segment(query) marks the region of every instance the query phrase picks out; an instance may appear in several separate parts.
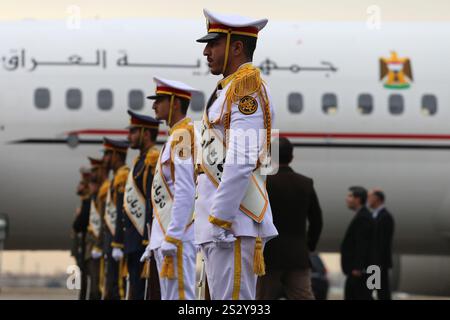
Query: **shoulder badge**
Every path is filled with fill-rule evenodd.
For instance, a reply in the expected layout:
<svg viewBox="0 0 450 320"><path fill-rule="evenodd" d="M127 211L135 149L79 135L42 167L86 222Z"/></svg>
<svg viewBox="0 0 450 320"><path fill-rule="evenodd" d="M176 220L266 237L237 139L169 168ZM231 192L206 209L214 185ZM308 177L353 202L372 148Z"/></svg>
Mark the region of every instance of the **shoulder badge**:
<svg viewBox="0 0 450 320"><path fill-rule="evenodd" d="M258 107L258 104L255 98L251 96L247 95L240 99L238 106L240 112L245 115L250 115L255 113Z"/></svg>

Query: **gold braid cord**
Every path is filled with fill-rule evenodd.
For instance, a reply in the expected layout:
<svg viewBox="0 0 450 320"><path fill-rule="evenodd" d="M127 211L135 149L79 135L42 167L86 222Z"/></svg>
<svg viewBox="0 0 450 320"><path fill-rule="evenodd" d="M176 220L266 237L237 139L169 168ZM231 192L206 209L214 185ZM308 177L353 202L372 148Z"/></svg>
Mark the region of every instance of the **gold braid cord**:
<svg viewBox="0 0 450 320"><path fill-rule="evenodd" d="M242 67L233 75L233 79L226 93L225 103L227 104L227 110L224 116L225 142L227 147L229 140L229 133L231 118L231 108L233 103L238 104L241 99L246 96L256 94L260 103L263 103L264 126L266 130L266 148L265 152L270 152L271 142L271 114L269 101L266 89L265 90L264 82L260 75L260 71L252 65L249 65ZM259 159L258 161L258 167L259 165Z"/></svg>

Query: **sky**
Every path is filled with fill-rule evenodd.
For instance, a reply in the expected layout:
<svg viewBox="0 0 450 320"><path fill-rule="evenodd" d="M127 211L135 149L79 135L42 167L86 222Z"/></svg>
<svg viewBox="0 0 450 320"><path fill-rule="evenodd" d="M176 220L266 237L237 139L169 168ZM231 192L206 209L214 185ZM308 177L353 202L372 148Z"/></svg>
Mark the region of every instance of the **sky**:
<svg viewBox="0 0 450 320"><path fill-rule="evenodd" d="M345 0L279 0L275 1L255 0L219 0L170 0L166 1L140 0L31 0L0 0L0 21L16 21L26 19L46 20L51 19L67 19L76 13L83 19L153 18L198 19L203 19L202 9L206 7L213 11L228 13L235 13L255 17L266 17L270 20L323 21L366 21L375 9L380 15L382 21L450 21L450 0L444 0ZM73 264L73 260L67 251L56 251L52 252L44 251L12 251L2 253L2 271L7 271L28 273L38 271L45 274L66 270L67 266ZM337 264L336 257L332 256L332 265Z"/></svg>
<svg viewBox="0 0 450 320"><path fill-rule="evenodd" d="M43 19L64 19L75 12L79 12L82 18L88 19L99 18L131 18L136 17L145 18L156 17L197 19L202 18L202 8L206 7L211 10L216 11L234 13L256 17L263 16L273 20L318 20L323 21L338 20L366 20L367 16L374 7L380 10L383 20L388 21L450 21L450 0L431 0L427 1L419 0L316 0L279 0L275 1L261 0L230 0L226 1L220 0L171 0L167 1L141 0L51 0L16 0L12 1L2 0L0 4L0 20Z"/></svg>

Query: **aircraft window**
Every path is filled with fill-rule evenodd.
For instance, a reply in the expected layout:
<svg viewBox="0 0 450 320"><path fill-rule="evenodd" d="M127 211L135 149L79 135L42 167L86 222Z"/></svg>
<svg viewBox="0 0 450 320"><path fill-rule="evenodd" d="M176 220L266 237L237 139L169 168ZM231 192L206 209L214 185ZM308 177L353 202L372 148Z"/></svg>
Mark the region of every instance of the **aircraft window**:
<svg viewBox="0 0 450 320"><path fill-rule="evenodd" d="M371 114L373 110L373 99L372 95L368 94L360 94L358 98L358 111L363 115Z"/></svg>
<svg viewBox="0 0 450 320"><path fill-rule="evenodd" d="M49 107L50 103L50 91L46 88L37 88L34 93L34 101L36 108L41 109L46 109Z"/></svg>
<svg viewBox="0 0 450 320"><path fill-rule="evenodd" d="M399 115L403 113L404 109L404 103L403 96L398 94L391 94L389 98L389 110L391 114L395 115Z"/></svg>
<svg viewBox="0 0 450 320"><path fill-rule="evenodd" d="M80 90L78 89L68 89L66 92L66 104L68 108L68 109L75 110L80 108L81 107L82 99L82 94Z"/></svg>
<svg viewBox="0 0 450 320"><path fill-rule="evenodd" d="M129 108L133 110L141 110L144 106L144 93L140 90L132 90L129 92L128 99Z"/></svg>
<svg viewBox="0 0 450 320"><path fill-rule="evenodd" d="M335 94L331 93L327 93L322 96L322 109L324 113L331 115L336 113L337 111L337 98Z"/></svg>
<svg viewBox="0 0 450 320"><path fill-rule="evenodd" d="M303 98L302 94L298 93L294 92L296 93L290 93L288 97L288 108L291 113L299 113L302 111L303 107Z"/></svg>
<svg viewBox="0 0 450 320"><path fill-rule="evenodd" d="M98 91L98 95L97 97L98 103L98 107L102 110L109 110L112 108L113 104L113 95L111 90L107 89L103 89Z"/></svg>
<svg viewBox="0 0 450 320"><path fill-rule="evenodd" d="M200 112L203 110L205 103L205 96L203 92L196 92L192 94L191 107L192 111L196 112Z"/></svg>
<svg viewBox="0 0 450 320"><path fill-rule="evenodd" d="M422 103L421 110L424 115L429 116L434 115L437 111L437 100L436 96L428 94L427 95L423 95L422 99Z"/></svg>

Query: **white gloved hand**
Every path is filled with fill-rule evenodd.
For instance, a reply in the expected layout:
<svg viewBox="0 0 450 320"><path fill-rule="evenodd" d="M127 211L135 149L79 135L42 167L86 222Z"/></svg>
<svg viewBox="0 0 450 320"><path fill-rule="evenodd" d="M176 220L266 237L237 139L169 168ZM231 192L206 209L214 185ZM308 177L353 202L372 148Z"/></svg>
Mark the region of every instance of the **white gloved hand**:
<svg viewBox="0 0 450 320"><path fill-rule="evenodd" d="M236 239L232 233L225 229L218 226L214 224L212 224L212 233L213 241L216 245L217 246L223 248L231 248L233 244Z"/></svg>
<svg viewBox="0 0 450 320"><path fill-rule="evenodd" d="M92 249L91 254L92 259L97 260L95 259L99 259L102 255L102 252L97 249L93 248L95 249Z"/></svg>
<svg viewBox="0 0 450 320"><path fill-rule="evenodd" d="M150 248L150 244L148 244L143 254L140 259L140 262L146 262L144 261L149 260L152 254L152 250Z"/></svg>
<svg viewBox="0 0 450 320"><path fill-rule="evenodd" d="M113 248L112 251L112 256L115 261L118 261L122 259L124 255L123 250L119 248Z"/></svg>
<svg viewBox="0 0 450 320"><path fill-rule="evenodd" d="M160 248L163 256L172 256L176 255L177 251L177 246L169 242L165 241L163 241Z"/></svg>

